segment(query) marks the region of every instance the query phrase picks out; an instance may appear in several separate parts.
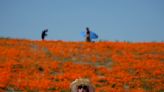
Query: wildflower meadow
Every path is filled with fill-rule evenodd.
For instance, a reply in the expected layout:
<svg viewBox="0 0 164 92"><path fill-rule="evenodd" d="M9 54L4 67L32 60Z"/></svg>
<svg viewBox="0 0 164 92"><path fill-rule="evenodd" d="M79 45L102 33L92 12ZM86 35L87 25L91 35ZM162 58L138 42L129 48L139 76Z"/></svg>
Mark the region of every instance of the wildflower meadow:
<svg viewBox="0 0 164 92"><path fill-rule="evenodd" d="M70 92L70 83L78 78L88 78L93 84L97 92L164 92L164 42L115 42L109 41L89 43L88 42L54 41L25 40L23 39L7 39L1 38L0 41L0 92Z"/></svg>

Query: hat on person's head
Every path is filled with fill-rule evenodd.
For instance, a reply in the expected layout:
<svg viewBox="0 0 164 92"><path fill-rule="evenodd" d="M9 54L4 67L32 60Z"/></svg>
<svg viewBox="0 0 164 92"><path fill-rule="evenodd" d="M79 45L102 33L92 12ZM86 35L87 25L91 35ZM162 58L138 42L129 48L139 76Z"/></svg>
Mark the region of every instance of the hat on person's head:
<svg viewBox="0 0 164 92"><path fill-rule="evenodd" d="M70 88L71 88L71 92L77 92L79 86L80 87L82 86L85 87L83 86L88 87L89 91L90 92L95 92L94 89L94 88L89 79L85 79L81 78L79 79L77 79L71 83Z"/></svg>

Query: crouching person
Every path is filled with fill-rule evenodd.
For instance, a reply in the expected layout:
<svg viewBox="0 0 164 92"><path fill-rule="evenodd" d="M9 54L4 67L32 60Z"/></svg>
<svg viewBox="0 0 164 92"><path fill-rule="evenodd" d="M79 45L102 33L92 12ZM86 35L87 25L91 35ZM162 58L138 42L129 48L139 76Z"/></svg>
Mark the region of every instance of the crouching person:
<svg viewBox="0 0 164 92"><path fill-rule="evenodd" d="M80 78L81 79L77 79L71 83L70 88L71 86L71 92L95 92L95 90L93 86L89 80L88 79L84 79Z"/></svg>

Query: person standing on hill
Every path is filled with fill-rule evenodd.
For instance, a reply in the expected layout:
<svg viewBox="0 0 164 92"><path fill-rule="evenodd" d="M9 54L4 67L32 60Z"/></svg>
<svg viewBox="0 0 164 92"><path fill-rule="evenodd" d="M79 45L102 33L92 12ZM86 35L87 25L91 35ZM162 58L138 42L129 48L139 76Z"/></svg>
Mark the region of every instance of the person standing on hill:
<svg viewBox="0 0 164 92"><path fill-rule="evenodd" d="M90 33L90 31L88 27L86 29L86 42L91 42Z"/></svg>
<svg viewBox="0 0 164 92"><path fill-rule="evenodd" d="M44 40L47 35L48 29L44 29L46 30L43 30L41 36L42 40Z"/></svg>

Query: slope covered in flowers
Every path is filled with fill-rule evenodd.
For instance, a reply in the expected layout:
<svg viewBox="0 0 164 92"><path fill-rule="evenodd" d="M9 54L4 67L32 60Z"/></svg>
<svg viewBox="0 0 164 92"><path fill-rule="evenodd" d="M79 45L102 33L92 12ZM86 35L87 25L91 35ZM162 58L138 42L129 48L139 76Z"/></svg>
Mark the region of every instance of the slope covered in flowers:
<svg viewBox="0 0 164 92"><path fill-rule="evenodd" d="M11 92L17 91L22 92L70 92L70 88L69 86L71 82L78 78L89 78L95 87L97 92L164 92L164 42L154 42L138 43L116 42L98 42L94 43L78 42L49 41L35 41L15 39L0 39L0 92L8 91Z"/></svg>

